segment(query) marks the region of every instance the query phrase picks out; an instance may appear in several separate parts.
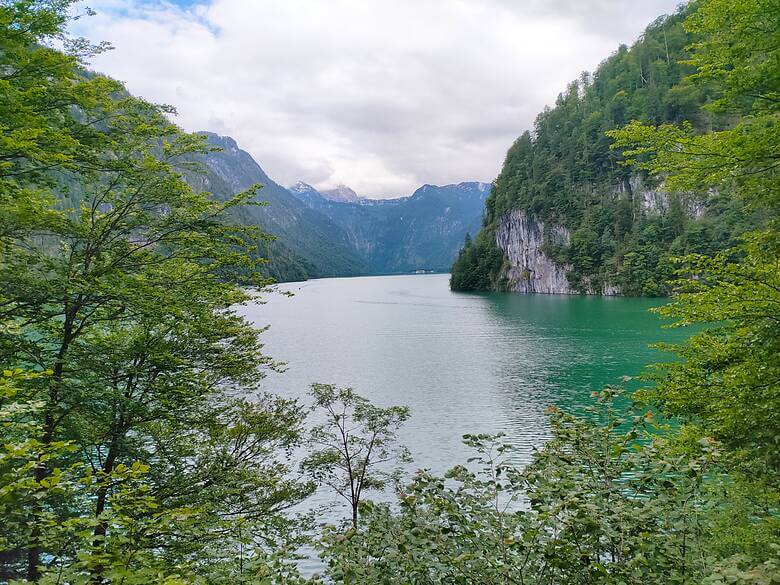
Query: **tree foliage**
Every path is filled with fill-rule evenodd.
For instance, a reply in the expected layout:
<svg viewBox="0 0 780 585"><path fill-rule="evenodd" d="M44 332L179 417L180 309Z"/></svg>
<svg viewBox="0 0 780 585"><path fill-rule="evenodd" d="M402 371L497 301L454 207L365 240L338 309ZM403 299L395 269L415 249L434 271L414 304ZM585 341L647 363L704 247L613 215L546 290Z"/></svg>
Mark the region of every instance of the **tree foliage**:
<svg viewBox="0 0 780 585"><path fill-rule="evenodd" d="M684 360L660 367L658 387L647 394L671 414L680 415L711 432L731 448L776 476L778 464L776 413L780 388L777 325L780 266L778 262L778 163L780 139L780 78L777 73L780 50L774 40L780 30L780 5L775 1L756 0L737 4L720 0L697 2L696 9L684 26L698 36L689 62L697 68L691 80L714 86L714 98L706 107L735 117L736 122L726 128L705 133L695 133L690 126L648 126L636 121L613 133L618 147L626 148L629 162L666 177L668 182L682 187L727 192L747 209L761 209L768 219L764 230L745 234L740 243L716 254L694 254L681 258L675 279L676 297L661 313L677 320L678 325L707 324L707 328L673 350Z"/></svg>
<svg viewBox="0 0 780 585"><path fill-rule="evenodd" d="M732 491L720 465L721 451L712 439L701 435L690 450L677 453L654 425L649 414L624 415L624 407L614 403L620 392L614 388L598 393L592 421L552 412L553 437L525 470L513 465L511 447L501 442L500 437L466 436L464 440L478 452L468 466L457 466L441 477L421 471L399 497L400 510L396 513L387 505L366 505L361 530L343 535L335 532L325 539L323 554L333 580L345 583L487 583L524 584L591 583L722 583L731 575L744 574L732 582L775 582L780 576L773 560L765 564L744 558L725 560L712 529L721 519L722 493ZM766 500L732 511L731 521L749 522L768 515L762 504L774 505L777 501ZM772 557L772 540L763 542L764 556Z"/></svg>
<svg viewBox="0 0 780 585"><path fill-rule="evenodd" d="M501 284L494 281L503 263L503 256L490 239L490 235L480 230L474 242L468 233L453 266L450 285L453 290L468 291L500 288Z"/></svg>
<svg viewBox="0 0 780 585"><path fill-rule="evenodd" d="M250 252L259 232L227 222L231 210L251 201L255 187L219 202L190 188L182 176L192 155L207 150L202 137L184 134L166 119L171 110L128 96L119 83L83 71L82 60L101 48L64 36L71 3L16 1L0 6L3 109L0 155L0 358L13 374L3 391L3 495L9 520L0 529L2 575L40 581L147 583L151 581L178 582L213 571L234 572L239 555L217 555L238 545L236 523L258 551L269 545L286 522L279 513L308 494L309 485L294 481L280 456L297 441L301 418L296 404L258 393L257 382L273 362L263 354L258 331L240 317L233 307L252 299L254 294L233 284L232 277L252 278L259 261ZM65 44L66 53L46 47L53 38ZM232 398L238 388L251 402Z"/></svg>
<svg viewBox="0 0 780 585"><path fill-rule="evenodd" d="M398 430L409 417L408 408L396 406L381 409L358 395L350 388L340 388L326 384L312 384L311 391L315 411L325 418L325 422L313 428L310 433L311 452L302 463L302 468L319 483L328 486L350 505L352 528L357 528L361 503L366 491L385 489L388 480L394 477L397 463L410 461L408 451L395 443Z"/></svg>
<svg viewBox="0 0 780 585"><path fill-rule="evenodd" d="M662 347L678 354L683 360L655 367L652 378L659 383L645 393L647 398L655 401L668 413L694 421L716 436L733 450L761 462L760 468L780 471L780 429L776 414L780 408L780 328L778 322L780 303L780 241L775 231L748 235L740 247L712 256L692 256L681 260L677 294L671 303L660 310L663 315L675 319L677 326L708 324L706 328L696 333L684 344Z"/></svg>
<svg viewBox="0 0 780 585"><path fill-rule="evenodd" d="M457 262L453 267L452 288L460 290L500 289L502 263L493 260L494 255L502 256L495 243L495 229L507 212L519 208L547 224L564 226L571 232L571 244L547 251L556 263L568 267L568 278L574 290L585 292L600 291L605 284L614 285L627 295L665 295L671 291L666 282L673 272L671 257L689 253L704 253L733 246L740 234L764 223L764 210L745 212L726 190L714 191L702 187L701 179L688 173L686 182L650 165L631 166L642 159L643 149L621 153L627 143L621 132L649 132L659 124L658 140L672 146L669 156L679 156L679 145L689 142L691 153L723 132L734 135L734 152L701 156L702 171L729 177L731 163L740 158L739 148L759 148L759 144L777 144L776 130L762 123L738 123L741 118L732 111L725 111L719 79L703 73L715 67L704 61L704 48L717 42L725 47L739 37L743 61L751 43L737 30L724 25L733 12L744 11L740 21L746 30L759 15L771 13L770 7L751 2L749 7L718 11L696 3L680 8L677 14L656 19L632 47L622 46L592 74L585 73L569 85L553 107L545 109L535 120L533 131L524 133L512 145L488 200L482 232L463 251L463 257L487 261ZM726 15L708 28L700 23L704 11ZM774 55L757 66L753 79L769 72ZM762 34L758 51L771 50L772 34ZM760 31L774 30L771 18L764 18L758 25ZM729 30L729 41L713 30ZM770 154L761 164L768 165L774 160ZM734 61L734 67L742 71L742 61ZM767 104L774 94L765 91ZM745 182L756 176L744 174Z"/></svg>

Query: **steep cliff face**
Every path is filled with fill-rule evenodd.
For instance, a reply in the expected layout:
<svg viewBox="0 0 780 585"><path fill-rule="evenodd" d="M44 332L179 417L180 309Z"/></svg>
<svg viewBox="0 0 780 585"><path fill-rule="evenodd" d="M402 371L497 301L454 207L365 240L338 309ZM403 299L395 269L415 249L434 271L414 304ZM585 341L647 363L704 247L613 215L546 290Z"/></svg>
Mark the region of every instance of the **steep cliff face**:
<svg viewBox="0 0 780 585"><path fill-rule="evenodd" d="M505 258L501 276L511 291L529 293L569 294L573 292L569 284L566 274L570 267L558 265L542 250L546 242L569 245L571 235L569 230L561 226L552 226L548 228L542 223L521 210L515 210L502 216L496 229L496 244L503 253Z"/></svg>
<svg viewBox="0 0 780 585"><path fill-rule="evenodd" d="M595 283L593 278L580 276L577 287L572 285L571 271L575 268L573 264L554 260L546 252L551 248L571 251L572 241L572 231L563 225L547 225L541 220L523 210L516 209L500 215L495 228L495 245L505 257L497 281L501 286L515 292L561 294L597 294L607 296L617 296L623 294L619 285L609 282L610 274L603 275ZM638 175L632 175L609 190L605 201L624 201L632 211L634 220L646 225L653 221L668 224L675 204L684 221L690 222L704 218L706 211L706 202L691 196L684 197L668 192L663 185L654 186L648 184Z"/></svg>
<svg viewBox="0 0 780 585"><path fill-rule="evenodd" d="M545 251L546 245L569 246L571 241L571 232L563 226L552 226L546 227L544 223L530 216L522 210L516 210L502 216L496 230L496 245L505 257L499 278L511 292L554 294L594 294L606 296L618 296L622 294L619 286L607 282L600 287L586 285L585 290L574 290L567 275L573 265L556 263Z"/></svg>

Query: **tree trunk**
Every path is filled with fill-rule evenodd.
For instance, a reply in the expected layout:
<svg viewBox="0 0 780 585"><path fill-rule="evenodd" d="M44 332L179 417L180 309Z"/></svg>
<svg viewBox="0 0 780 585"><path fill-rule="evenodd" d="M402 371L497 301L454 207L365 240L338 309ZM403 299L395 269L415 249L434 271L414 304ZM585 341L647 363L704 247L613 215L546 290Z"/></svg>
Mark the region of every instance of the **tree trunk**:
<svg viewBox="0 0 780 585"><path fill-rule="evenodd" d="M52 443L57 422L55 415L56 406L59 401L59 388L63 379L65 358L73 338L74 323L78 310L77 306L69 307L66 301L65 317L63 328L63 336L52 373L52 383L50 387L48 401L45 410L41 443L44 448ZM37 517L43 512L43 503L39 501L33 505L32 527L30 537L30 545L27 552L27 581L37 582L41 576L39 568L42 550L38 540L40 536ZM34 479L39 484L47 475L48 467L46 463L39 460L34 472Z"/></svg>

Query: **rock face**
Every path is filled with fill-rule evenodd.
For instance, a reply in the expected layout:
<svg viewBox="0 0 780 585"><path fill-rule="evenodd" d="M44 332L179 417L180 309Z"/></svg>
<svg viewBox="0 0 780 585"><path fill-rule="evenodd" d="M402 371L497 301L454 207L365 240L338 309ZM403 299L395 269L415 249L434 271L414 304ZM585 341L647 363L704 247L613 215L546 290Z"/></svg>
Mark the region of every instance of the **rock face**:
<svg viewBox="0 0 780 585"><path fill-rule="evenodd" d="M499 249L503 251L507 262L501 276L506 279L509 289L515 292L558 294L572 294L573 292L566 276L569 267L558 265L542 251L547 237L551 243L568 244L570 239L570 232L564 227L555 225L545 229L544 224L521 210L515 210L502 216L496 231L496 243Z"/></svg>
<svg viewBox="0 0 780 585"><path fill-rule="evenodd" d="M655 187L646 184L640 175L635 174L615 188L612 195L617 198L630 198L638 204L639 211L646 216L663 215L670 211L670 194L663 185ZM697 219L703 216L705 209L704 201L690 196L684 196L682 200L685 213L692 219Z"/></svg>
<svg viewBox="0 0 780 585"><path fill-rule="evenodd" d="M346 203L357 203L362 199L355 191L345 185L341 184L332 189L318 191L322 196L330 201Z"/></svg>
<svg viewBox="0 0 780 585"><path fill-rule="evenodd" d="M557 225L546 227L543 222L529 215L523 210L515 210L502 216L496 231L496 244L505 255L505 263L500 276L507 284L508 289L512 292L554 294L581 294L573 289L568 281L567 274L571 267L567 264L558 264L544 252L545 244L569 246L571 235L566 227ZM606 296L620 296L622 291L616 286L606 282L600 289L589 287L584 293Z"/></svg>
<svg viewBox="0 0 780 585"><path fill-rule="evenodd" d="M607 282L599 288L592 286L584 291L573 290L566 276L572 267L555 263L545 252L545 244L568 246L571 238L570 231L566 227L558 225L548 226L522 210L514 210L503 215L499 221L495 234L497 247L504 253L505 263L499 276L511 291L529 293L566 294L577 294L581 292L606 296L618 296L622 294L618 286ZM670 194L662 187L651 187L636 175L615 186L610 195L614 198L624 198L632 200L638 213L648 217L667 214L669 210ZM704 215L705 207L702 201L686 197L683 202L685 212L692 220Z"/></svg>

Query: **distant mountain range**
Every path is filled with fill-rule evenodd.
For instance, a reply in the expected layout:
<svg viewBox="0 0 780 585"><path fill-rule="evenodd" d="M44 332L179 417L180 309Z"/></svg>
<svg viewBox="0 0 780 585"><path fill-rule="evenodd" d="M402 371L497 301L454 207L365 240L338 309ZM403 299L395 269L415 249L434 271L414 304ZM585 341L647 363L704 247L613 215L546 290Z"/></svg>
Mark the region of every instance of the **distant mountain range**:
<svg viewBox="0 0 780 585"><path fill-rule="evenodd" d="M384 200L358 198L347 202L334 200L329 192L320 192L308 184L299 182L289 190L310 208L323 214L344 231L351 245L365 260L367 274L403 273L419 270L448 271L467 232L473 234L479 230L485 200L490 191L489 183L467 182L443 186L425 185L416 190L411 196Z"/></svg>
<svg viewBox="0 0 780 585"><path fill-rule="evenodd" d="M331 201L339 202L354 203L359 202L362 198L358 196L355 191L345 185L341 184L335 188L327 190L319 191L319 194L323 197Z"/></svg>
<svg viewBox="0 0 780 585"><path fill-rule="evenodd" d="M225 198L256 183L263 184L257 199L268 203L263 206L247 206L236 211L236 221L258 225L277 239L264 244L260 252L269 259L268 273L281 282L319 277L405 273L420 270L448 271L467 233L475 234L480 228L484 202L490 190L490 184L471 182L442 186L424 185L410 196L385 200L373 200L360 197L351 188L341 185L334 189L320 191L300 181L288 190L274 182L248 153L240 149L232 138L204 132L210 145L222 149L195 157L206 172L188 174L187 179L195 188L208 191L218 198Z"/></svg>

